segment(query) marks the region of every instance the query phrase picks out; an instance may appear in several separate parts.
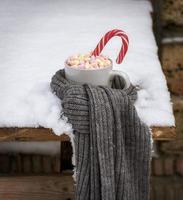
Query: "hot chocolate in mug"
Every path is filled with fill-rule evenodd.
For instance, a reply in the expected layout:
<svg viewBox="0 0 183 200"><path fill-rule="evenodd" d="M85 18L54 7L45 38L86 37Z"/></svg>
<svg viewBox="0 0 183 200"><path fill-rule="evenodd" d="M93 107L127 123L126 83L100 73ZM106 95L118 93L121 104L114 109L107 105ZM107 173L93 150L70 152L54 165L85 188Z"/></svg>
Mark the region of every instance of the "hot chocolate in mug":
<svg viewBox="0 0 183 200"><path fill-rule="evenodd" d="M88 68L83 69L84 66L77 67L78 63L81 65L83 64L75 58L76 56L70 57L65 63L65 75L67 79L75 82L82 83L80 84L86 83L94 85L111 86L111 84L112 80L115 75L118 75L122 77L124 81L124 88L128 88L130 86L130 82L129 77L125 73L120 71L112 70L112 62L108 57L102 56L105 59L100 59L100 54L104 47L107 43L112 37L116 36L120 37L122 42L122 46L118 56L115 63L119 64L122 62L127 52L129 43L128 35L122 30L118 29L114 29L112 30L107 32L101 39L94 50L90 53L92 54L86 57L88 58L85 60L81 59L82 62L86 60L85 64L90 60L92 65L95 67L88 69ZM98 65L97 67L98 63L92 63L95 58L98 59L102 62L101 67L99 61L99 67ZM80 56L83 57L83 55Z"/></svg>
<svg viewBox="0 0 183 200"><path fill-rule="evenodd" d="M67 63L65 63L65 75L66 79L79 83L83 84L86 83L94 85L109 86L111 86L111 82L114 76L117 75L121 76L123 78L124 82L124 89L128 88L130 85L130 81L128 75L122 71L112 70L112 64L111 65L111 66L98 69L91 69L87 70L87 69L74 68L70 66L67 65ZM112 61L110 62L112 63Z"/></svg>

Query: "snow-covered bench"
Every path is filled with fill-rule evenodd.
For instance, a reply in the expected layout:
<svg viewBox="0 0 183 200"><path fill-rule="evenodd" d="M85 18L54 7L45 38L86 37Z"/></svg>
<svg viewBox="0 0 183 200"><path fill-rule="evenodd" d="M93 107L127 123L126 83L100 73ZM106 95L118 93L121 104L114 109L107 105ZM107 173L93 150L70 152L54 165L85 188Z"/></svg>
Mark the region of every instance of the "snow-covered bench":
<svg viewBox="0 0 183 200"><path fill-rule="evenodd" d="M69 136L72 131L71 126L64 120L60 118L61 112L60 100L55 97L51 92L49 85L52 76L56 71L64 66L64 61L68 56L78 52L84 53L93 49L103 34L109 30L116 28L123 29L128 33L130 41L129 51L123 63L118 66L114 64L114 68L126 72L134 85L138 85L140 89L138 93L138 100L135 105L138 113L142 120L152 128L152 132L154 140L169 140L175 137L174 119L170 97L158 57L157 52L157 48L152 30L152 20L150 14L152 10L150 2L143 0L140 1L134 0L115 1L111 0L93 1L81 0L59 1L27 1L15 1L1 1L0 4L0 110L0 141L69 141ZM111 56L114 61L120 47L120 43L118 38L111 40L103 53ZM33 178L31 183L35 183L35 178ZM20 180L23 186L24 181Z"/></svg>
<svg viewBox="0 0 183 200"><path fill-rule="evenodd" d="M71 131L70 127L64 120L60 119L60 114L61 110L60 101L50 92L49 83L52 76L56 71L64 66L64 61L68 56L78 52L87 52L93 49L103 34L107 31L116 27L124 30L128 33L130 41L129 50L125 59L121 65L114 64L114 68L126 72L129 76L133 84L138 85L140 88L136 105L137 110L142 120L152 127L170 127L174 126L174 118L172 112L172 107L165 80L157 54L157 48L152 30L152 20L150 14L152 10L150 3L145 0L137 1L133 0L127 1L116 1L115 3L109 0L84 3L82 0L75 3L71 1L67 2L59 1L58 2L42 1L36 2L36 7L34 1L28 1L20 2L17 0L10 4L9 1L1 1L0 11L0 36L1 40L0 45L0 127L39 127L50 128L58 135ZM104 50L104 54L110 55L113 60L115 59L120 47L119 38L114 38ZM166 138L170 137L169 131L155 132L154 137ZM27 133L33 130L24 129ZM174 129L162 128L165 130L172 130ZM44 132L50 132L48 129Z"/></svg>

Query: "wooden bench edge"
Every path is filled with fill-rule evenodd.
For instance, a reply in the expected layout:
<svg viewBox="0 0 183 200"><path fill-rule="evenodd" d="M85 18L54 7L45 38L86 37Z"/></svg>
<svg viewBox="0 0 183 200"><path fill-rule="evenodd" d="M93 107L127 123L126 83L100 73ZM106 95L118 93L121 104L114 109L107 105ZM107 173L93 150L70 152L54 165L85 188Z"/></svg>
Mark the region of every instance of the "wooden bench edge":
<svg viewBox="0 0 183 200"><path fill-rule="evenodd" d="M0 141L70 141L70 139L68 135L63 133L59 136L53 133L54 132L50 129L41 127L35 128L19 128L17 127L7 128L3 127L5 128L0 128ZM176 127L172 127L151 127L153 138L155 140L172 140L176 138Z"/></svg>

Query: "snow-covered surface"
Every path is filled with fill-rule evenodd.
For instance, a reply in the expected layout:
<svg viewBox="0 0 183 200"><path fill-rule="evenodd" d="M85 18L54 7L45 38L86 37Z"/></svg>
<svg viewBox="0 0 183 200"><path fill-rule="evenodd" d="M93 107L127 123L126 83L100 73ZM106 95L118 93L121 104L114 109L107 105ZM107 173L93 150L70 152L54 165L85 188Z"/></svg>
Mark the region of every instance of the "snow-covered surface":
<svg viewBox="0 0 183 200"><path fill-rule="evenodd" d="M125 59L121 65L114 64L114 69L122 70L128 74L133 84L139 85L141 89L138 94L138 99L136 106L139 115L144 122L151 126L170 126L174 125L174 118L172 112L172 107L165 79L157 55L157 48L152 30L152 21L150 16L151 6L149 2L144 0L103 0L99 1L79 0L71 0L67 1L61 0L8 0L4 1L0 1L0 127L36 127L41 126L51 128L58 134L65 132L71 132L71 126L64 121L60 116L61 109L60 102L50 91L49 84L52 76L56 71L64 66L64 60L70 55L77 53L84 53L90 51L94 48L101 37L109 30L115 28L123 29L128 33L130 41L129 50ZM103 53L110 56L114 61L120 48L121 42L119 38L113 38L106 47Z"/></svg>

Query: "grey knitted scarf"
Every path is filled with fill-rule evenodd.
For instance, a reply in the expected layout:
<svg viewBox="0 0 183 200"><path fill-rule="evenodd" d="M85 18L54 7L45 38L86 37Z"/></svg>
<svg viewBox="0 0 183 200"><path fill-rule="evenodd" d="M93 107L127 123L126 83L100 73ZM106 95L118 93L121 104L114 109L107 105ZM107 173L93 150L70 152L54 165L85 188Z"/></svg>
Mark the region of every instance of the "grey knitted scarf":
<svg viewBox="0 0 183 200"><path fill-rule="evenodd" d="M112 83L112 88L101 86L94 86L86 84L82 85L76 84L65 79L64 70L60 70L53 76L51 84L52 91L61 99L64 114L72 125L74 130L75 153L76 161L76 200L147 200L149 197L149 168L151 147L150 142L150 133L148 128L139 118L133 104L136 99L137 95L135 87L131 85L128 89L124 89L124 80L119 76L115 76Z"/></svg>

